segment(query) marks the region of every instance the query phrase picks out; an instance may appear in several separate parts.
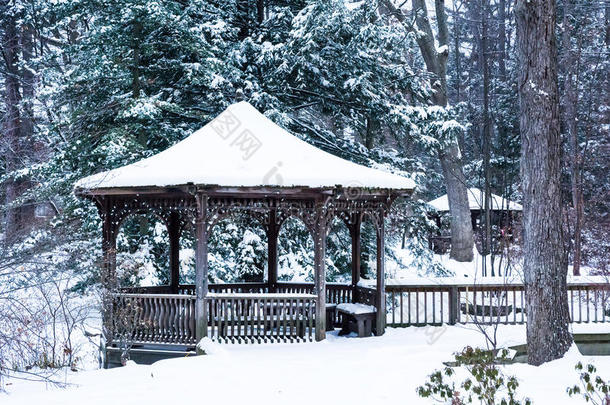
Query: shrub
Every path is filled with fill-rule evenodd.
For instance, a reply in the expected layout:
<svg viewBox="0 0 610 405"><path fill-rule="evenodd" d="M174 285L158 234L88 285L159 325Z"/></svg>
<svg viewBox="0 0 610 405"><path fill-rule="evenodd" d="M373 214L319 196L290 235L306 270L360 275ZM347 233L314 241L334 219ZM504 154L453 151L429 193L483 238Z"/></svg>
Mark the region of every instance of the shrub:
<svg viewBox="0 0 610 405"><path fill-rule="evenodd" d="M476 403L491 405L497 404L508 405L532 404L527 397L522 402L516 399L516 391L519 385L517 379L512 376L505 376L501 371L497 363L507 360L508 351L504 349L496 357L495 352L467 346L462 352L455 354L455 364L442 370L437 370L429 376L429 380L424 385L417 388L417 392L420 397L429 398L454 405ZM456 371L458 367L466 370L469 376L456 387Z"/></svg>
<svg viewBox="0 0 610 405"><path fill-rule="evenodd" d="M584 398L586 402L590 402L595 405L610 405L610 386L602 377L596 374L596 369L594 365L589 364L585 367L580 361L575 365L575 369L579 374L580 383L566 389L570 397L580 394Z"/></svg>

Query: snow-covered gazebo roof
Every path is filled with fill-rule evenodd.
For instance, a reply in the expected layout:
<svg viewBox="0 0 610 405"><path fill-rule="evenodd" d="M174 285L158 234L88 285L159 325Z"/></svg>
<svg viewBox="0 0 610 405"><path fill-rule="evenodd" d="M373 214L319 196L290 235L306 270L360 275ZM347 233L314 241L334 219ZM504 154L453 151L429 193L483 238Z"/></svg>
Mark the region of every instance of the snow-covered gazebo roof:
<svg viewBox="0 0 610 405"><path fill-rule="evenodd" d="M492 193L491 196L491 210L517 211L522 211L522 206L519 204ZM484 195L483 191L477 188L468 188L468 195L469 207L471 211L478 211L483 208L484 200ZM446 194L427 203L438 211L441 212L445 212L449 211L448 198Z"/></svg>
<svg viewBox="0 0 610 405"><path fill-rule="evenodd" d="M87 177L77 181L76 191L83 194L95 194L123 188L164 188L194 185L244 188L249 187L326 189L335 187L403 191L410 192L415 185L411 179L351 162L323 151L305 142L281 128L246 102L240 102L230 106L221 114L198 131L164 151L135 163Z"/></svg>

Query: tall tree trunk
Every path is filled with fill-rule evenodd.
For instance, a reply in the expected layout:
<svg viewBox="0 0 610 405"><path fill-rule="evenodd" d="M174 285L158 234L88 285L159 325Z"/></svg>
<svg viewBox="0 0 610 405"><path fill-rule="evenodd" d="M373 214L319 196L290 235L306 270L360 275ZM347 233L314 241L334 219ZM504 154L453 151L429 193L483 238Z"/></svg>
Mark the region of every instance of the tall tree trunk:
<svg viewBox="0 0 610 405"><path fill-rule="evenodd" d="M453 31L455 66L455 103L461 103L463 98L462 87L462 58L460 50L461 44L461 18L457 2L453 1ZM465 150L465 138L464 133L462 130L458 135L458 146L461 150Z"/></svg>
<svg viewBox="0 0 610 405"><path fill-rule="evenodd" d="M519 85L521 146L521 171L523 194L523 216L524 238L523 255L526 296L528 363L536 365L562 357L573 342L568 327L569 318L566 286L567 262L564 246L560 194L561 148L557 75L557 50L555 38L555 0L541 0L534 2L527 0L517 0L515 6L520 72Z"/></svg>
<svg viewBox="0 0 610 405"><path fill-rule="evenodd" d="M573 272L575 276L580 275L583 211L583 199L581 175L582 157L579 143L578 128L578 107L579 95L578 91L579 57L579 44L572 45L574 27L572 21L573 3L568 0L564 4L563 32L562 36L564 57L561 64L565 70L564 88L563 119L568 137L570 148L571 190L574 215L573 222Z"/></svg>
<svg viewBox="0 0 610 405"><path fill-rule="evenodd" d="M5 93L5 112L2 138L2 149L4 153L5 170L8 174L19 168L21 132L21 120L19 106L21 101L18 64L19 60L19 38L16 18L9 6L5 2L5 7L2 7L2 12L6 14L4 20L4 34L2 40L2 51L5 75L4 79ZM11 206L19 195L19 182L9 178L5 185L5 241L10 242L17 233L19 223L17 209Z"/></svg>
<svg viewBox="0 0 610 405"><path fill-rule="evenodd" d="M461 84L462 69L461 64L461 55L460 51L461 33L460 15L457 7L457 3L455 0L453 3L453 30L454 50L456 77L455 84L456 98L455 102L459 103L462 101ZM460 144L460 148L463 148L463 144L464 143Z"/></svg>
<svg viewBox="0 0 610 405"><path fill-rule="evenodd" d="M506 29L506 0L499 0L498 5L498 64L499 74L502 81L506 81L506 65L507 55L506 50L507 40Z"/></svg>
<svg viewBox="0 0 610 405"><path fill-rule="evenodd" d="M265 18L265 1L263 0L256 0L257 16L257 22L258 24L262 24Z"/></svg>
<svg viewBox="0 0 610 405"><path fill-rule="evenodd" d="M240 41L246 38L250 35L250 4L249 0L236 0L236 8L237 12L236 17L236 24L239 28L238 34L238 38Z"/></svg>
<svg viewBox="0 0 610 405"><path fill-rule="evenodd" d="M605 42L606 46L610 46L610 2L605 1L605 6L604 12L605 26L606 28L605 33Z"/></svg>
<svg viewBox="0 0 610 405"><path fill-rule="evenodd" d="M491 250L491 209L490 202L491 198L490 181L490 169L491 149L490 145L492 136L490 115L489 110L489 98L490 76L488 58L488 0L481 0L481 32L480 55L481 67L483 78L483 103L482 126L482 137L481 135L483 154L484 188L483 204L484 216L483 255L489 255ZM483 272L483 276L487 276L487 260L483 260L482 264ZM492 263L491 276L495 276Z"/></svg>
<svg viewBox="0 0 610 405"><path fill-rule="evenodd" d="M470 211L468 203L467 190L460 150L456 140L448 145L438 153L446 185L451 219L451 246L450 257L457 261L473 261L473 236ZM416 39L427 69L432 74L431 83L433 91L432 100L435 105L447 107L447 90L446 69L448 53L448 31L444 0L435 0L435 8L438 31L439 49L435 45L435 40L429 20L425 0L413 0L413 10L417 27L419 31ZM380 0L387 10L409 29L406 17L390 0Z"/></svg>
<svg viewBox="0 0 610 405"><path fill-rule="evenodd" d="M36 78L31 64L34 56L34 28L29 24L25 24L21 30L21 47L23 54L24 67L21 74L22 80L22 84L23 106L21 118L22 123L20 136L25 146L26 142L30 146L34 131L34 111L33 106L35 91L35 82Z"/></svg>

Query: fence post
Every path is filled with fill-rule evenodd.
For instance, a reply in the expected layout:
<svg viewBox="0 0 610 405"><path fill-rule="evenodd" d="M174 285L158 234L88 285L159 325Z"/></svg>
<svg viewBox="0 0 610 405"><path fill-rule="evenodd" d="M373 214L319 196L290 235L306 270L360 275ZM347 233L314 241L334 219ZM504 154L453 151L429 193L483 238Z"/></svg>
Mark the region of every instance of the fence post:
<svg viewBox="0 0 610 405"><path fill-rule="evenodd" d="M454 325L457 323L459 307L459 294L458 287L452 286L449 290L449 318L448 322L450 325Z"/></svg>

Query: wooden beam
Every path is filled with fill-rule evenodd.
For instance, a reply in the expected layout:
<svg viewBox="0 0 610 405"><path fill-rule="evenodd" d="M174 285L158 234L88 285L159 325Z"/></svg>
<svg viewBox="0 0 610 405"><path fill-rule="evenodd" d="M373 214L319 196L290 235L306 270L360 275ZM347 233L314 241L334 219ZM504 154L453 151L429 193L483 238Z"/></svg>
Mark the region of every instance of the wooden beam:
<svg viewBox="0 0 610 405"><path fill-rule="evenodd" d="M276 210L271 210L269 214L269 223L267 228L268 250L268 292L275 292L278 278L278 246L279 226L277 214Z"/></svg>
<svg viewBox="0 0 610 405"><path fill-rule="evenodd" d="M315 290L316 297L315 322L315 337L316 341L321 341L325 339L326 335L326 291L325 268L326 232L326 223L325 214L322 208L318 208L316 214L313 236L314 236L314 262Z"/></svg>
<svg viewBox="0 0 610 405"><path fill-rule="evenodd" d="M195 312L196 320L196 338L197 344L202 338L207 336L207 308L205 301L208 291L208 218L207 211L208 199L207 195L197 194L197 201L196 238L196 282L195 286L196 294Z"/></svg>
<svg viewBox="0 0 610 405"><path fill-rule="evenodd" d="M102 331L107 341L112 340L113 334L113 301L112 294L119 289L118 282L116 276L116 236L118 225L114 223L114 219L112 213L112 201L108 198L101 198L97 200L100 215L103 221L102 226L102 248L103 256L101 284L102 284Z"/></svg>
<svg viewBox="0 0 610 405"><path fill-rule="evenodd" d="M177 294L179 286L180 266L179 254L180 248L180 214L177 212L171 212L169 216L167 226L169 241L169 258L170 280L170 289L173 294Z"/></svg>
<svg viewBox="0 0 610 405"><path fill-rule="evenodd" d="M384 217L383 213L380 213L377 234L377 272L376 295L377 316L376 317L376 335L379 336L383 335L385 331L386 315L385 283L385 234Z"/></svg>
<svg viewBox="0 0 610 405"><path fill-rule="evenodd" d="M263 186L229 186L184 184L169 186L142 186L95 188L76 188L75 194L82 197L111 195L124 196L150 195L168 197L174 196L187 197L194 193L204 193L210 197L221 196L255 198L278 198L282 197L311 198L333 195L341 199L356 199L360 200L404 197L412 195L413 189L362 188L355 192L339 185L328 187L315 187L297 186L285 187ZM357 198L348 196L357 194Z"/></svg>

